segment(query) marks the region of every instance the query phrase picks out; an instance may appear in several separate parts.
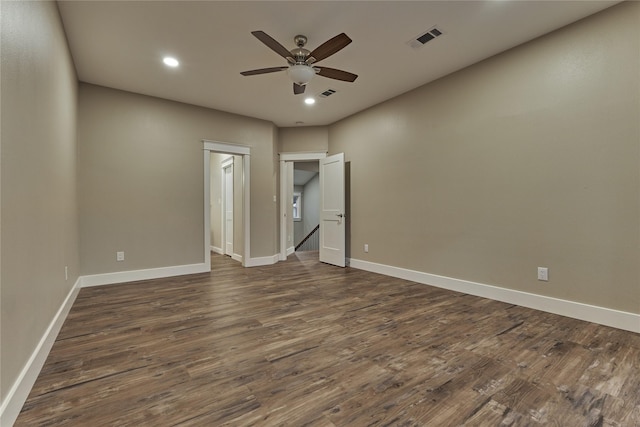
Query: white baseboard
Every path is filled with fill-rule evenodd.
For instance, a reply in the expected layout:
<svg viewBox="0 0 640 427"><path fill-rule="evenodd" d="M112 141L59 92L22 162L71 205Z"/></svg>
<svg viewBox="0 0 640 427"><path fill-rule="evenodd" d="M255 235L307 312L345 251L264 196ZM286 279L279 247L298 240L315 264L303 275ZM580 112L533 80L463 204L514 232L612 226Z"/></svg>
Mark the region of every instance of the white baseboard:
<svg viewBox="0 0 640 427"><path fill-rule="evenodd" d="M0 425L5 426L11 426L16 420L39 374L43 366L68 313L76 298L80 289L81 279L78 278L43 335L18 377L2 401L2 406L0 406Z"/></svg>
<svg viewBox="0 0 640 427"><path fill-rule="evenodd" d="M275 254L275 255L263 257L259 257L247 258L244 267L252 267L268 265L276 264L280 258L280 254Z"/></svg>
<svg viewBox="0 0 640 427"><path fill-rule="evenodd" d="M120 283L169 277L191 274L210 272L210 268L204 263L196 264L138 270L136 270L90 275L81 277L81 287L86 287Z"/></svg>
<svg viewBox="0 0 640 427"><path fill-rule="evenodd" d="M350 258L349 265L354 268L412 281L419 283L473 295L500 301L573 318L600 324L638 333L640 333L640 314L620 311L603 307L597 306L504 288L442 276Z"/></svg>
<svg viewBox="0 0 640 427"><path fill-rule="evenodd" d="M292 254L295 253L295 247L289 247L291 248L287 248L285 252L287 254L285 255L284 255L281 253L278 254L278 260L276 261L286 261L287 257Z"/></svg>
<svg viewBox="0 0 640 427"><path fill-rule="evenodd" d="M242 262L243 258L243 256L235 253L233 253L231 257L234 260L240 262Z"/></svg>
<svg viewBox="0 0 640 427"><path fill-rule="evenodd" d="M218 247L212 246L210 246L210 251L218 254L223 255L222 249Z"/></svg>

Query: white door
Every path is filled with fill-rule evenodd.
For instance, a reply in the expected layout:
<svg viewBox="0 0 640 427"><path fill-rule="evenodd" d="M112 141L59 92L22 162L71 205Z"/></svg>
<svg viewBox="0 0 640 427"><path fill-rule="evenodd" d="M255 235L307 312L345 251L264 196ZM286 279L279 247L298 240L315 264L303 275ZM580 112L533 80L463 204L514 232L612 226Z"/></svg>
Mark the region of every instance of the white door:
<svg viewBox="0 0 640 427"><path fill-rule="evenodd" d="M319 261L342 267L345 267L345 195L344 172L344 152L320 160L320 168L319 172L320 182L320 244Z"/></svg>
<svg viewBox="0 0 640 427"><path fill-rule="evenodd" d="M224 193L223 197L224 203L223 211L224 215L224 254L232 256L233 254L233 208L233 162L223 168L224 174Z"/></svg>

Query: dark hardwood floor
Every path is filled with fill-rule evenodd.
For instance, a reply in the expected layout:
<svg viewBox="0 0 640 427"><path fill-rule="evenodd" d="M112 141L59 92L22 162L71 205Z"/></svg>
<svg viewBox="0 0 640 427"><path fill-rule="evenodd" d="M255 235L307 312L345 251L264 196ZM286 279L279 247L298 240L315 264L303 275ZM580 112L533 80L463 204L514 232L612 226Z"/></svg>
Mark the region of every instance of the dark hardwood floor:
<svg viewBox="0 0 640 427"><path fill-rule="evenodd" d="M462 426L640 426L640 335L533 310L348 268L344 269L321 264L313 254L298 253L278 265L245 269L225 256L212 256L212 273L82 289L15 425L19 426L248 426Z"/></svg>

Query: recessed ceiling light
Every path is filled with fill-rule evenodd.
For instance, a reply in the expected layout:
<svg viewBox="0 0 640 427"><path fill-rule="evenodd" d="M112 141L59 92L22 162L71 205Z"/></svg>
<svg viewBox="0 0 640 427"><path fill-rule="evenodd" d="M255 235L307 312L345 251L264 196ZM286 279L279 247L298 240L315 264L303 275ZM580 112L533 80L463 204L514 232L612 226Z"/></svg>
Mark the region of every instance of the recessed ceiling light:
<svg viewBox="0 0 640 427"><path fill-rule="evenodd" d="M176 59L172 57L164 57L163 60L164 64L170 67L176 67L179 65L179 61Z"/></svg>
<svg viewBox="0 0 640 427"><path fill-rule="evenodd" d="M308 105L312 105L316 102L314 98L308 97L310 98L306 98L304 102Z"/></svg>

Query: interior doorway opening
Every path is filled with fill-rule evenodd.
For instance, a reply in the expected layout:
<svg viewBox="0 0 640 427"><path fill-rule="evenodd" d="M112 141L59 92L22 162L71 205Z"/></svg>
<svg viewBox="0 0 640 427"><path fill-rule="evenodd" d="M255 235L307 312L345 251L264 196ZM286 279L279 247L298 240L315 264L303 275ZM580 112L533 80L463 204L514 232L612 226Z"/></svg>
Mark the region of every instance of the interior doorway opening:
<svg viewBox="0 0 640 427"><path fill-rule="evenodd" d="M215 152L211 152L210 157L210 238L211 252L226 255L237 261L242 262L243 255L242 198L243 191L242 186L242 156Z"/></svg>
<svg viewBox="0 0 640 427"><path fill-rule="evenodd" d="M295 252L317 252L319 249L319 226L320 222L319 215L320 212L319 163L318 159L313 161L307 161L293 162L293 194L291 215L293 222L293 244Z"/></svg>
<svg viewBox="0 0 640 427"><path fill-rule="evenodd" d="M280 153L280 214L281 220L280 225L280 260L286 260L287 257L295 252L296 248L319 224L319 217L320 211L319 202L320 194L318 189L319 181L318 177L319 165L319 160L326 158L326 152L309 152L305 153ZM308 240L312 240L312 235Z"/></svg>
<svg viewBox="0 0 640 427"><path fill-rule="evenodd" d="M239 262L245 267L250 264L250 147L241 145L207 140L203 140L204 150L204 259L210 270L212 252L223 253L227 251L229 256Z"/></svg>

